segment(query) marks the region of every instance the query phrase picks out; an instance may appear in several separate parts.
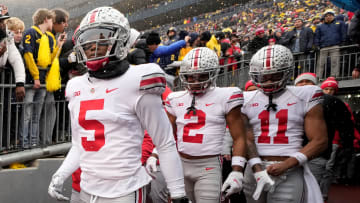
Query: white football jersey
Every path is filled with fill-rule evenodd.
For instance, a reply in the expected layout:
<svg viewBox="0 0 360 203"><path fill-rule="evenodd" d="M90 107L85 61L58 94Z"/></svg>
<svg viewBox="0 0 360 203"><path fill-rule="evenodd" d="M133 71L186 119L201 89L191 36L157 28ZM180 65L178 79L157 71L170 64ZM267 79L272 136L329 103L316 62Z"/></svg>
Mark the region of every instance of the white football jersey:
<svg viewBox="0 0 360 203"><path fill-rule="evenodd" d="M176 117L177 137L178 150L183 153L194 156L214 155L221 154L226 125L226 119L225 117L233 108L243 104L243 92L238 88L234 87L222 88L216 87L199 96L196 96L195 101L196 115L191 112L188 114L187 108L191 106L193 95L186 91L174 92L169 95L165 104L167 111L172 115Z"/></svg>
<svg viewBox="0 0 360 203"><path fill-rule="evenodd" d="M294 153L299 151L302 147L304 131L304 119L307 112L316 105L320 103L323 94L321 89L316 86L306 86L300 87L288 86L281 95L273 97L273 103L277 104L277 108L276 112L272 110L268 111L267 112L266 107L269 103L268 96L259 91L244 92L244 105L242 108L242 112L247 116L252 127L258 152L260 156L289 156Z"/></svg>
<svg viewBox="0 0 360 203"><path fill-rule="evenodd" d="M159 91L159 102L161 102L160 97L161 92L160 88L164 88L166 83L163 72L158 65L152 64L146 64L137 66L131 66L122 76L106 80L93 78L86 74L82 76L76 77L69 81L66 88L66 97L69 102L68 107L71 115L72 139L72 145L80 149L80 167L82 171L81 180L81 189L91 194L106 197L118 197L128 194L149 183L151 179L141 164L141 150L144 134L144 130L141 124L141 119L136 114L138 102L145 92L153 92Z"/></svg>

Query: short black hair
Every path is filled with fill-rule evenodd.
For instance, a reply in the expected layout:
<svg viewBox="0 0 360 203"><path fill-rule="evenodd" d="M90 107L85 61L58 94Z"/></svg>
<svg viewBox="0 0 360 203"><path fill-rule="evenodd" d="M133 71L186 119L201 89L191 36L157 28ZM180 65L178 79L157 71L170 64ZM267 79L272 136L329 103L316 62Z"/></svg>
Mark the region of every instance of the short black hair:
<svg viewBox="0 0 360 203"><path fill-rule="evenodd" d="M155 45L153 44L157 45L161 43L161 40L159 34L156 32L152 31L152 33L151 31L146 39L146 44L149 45Z"/></svg>

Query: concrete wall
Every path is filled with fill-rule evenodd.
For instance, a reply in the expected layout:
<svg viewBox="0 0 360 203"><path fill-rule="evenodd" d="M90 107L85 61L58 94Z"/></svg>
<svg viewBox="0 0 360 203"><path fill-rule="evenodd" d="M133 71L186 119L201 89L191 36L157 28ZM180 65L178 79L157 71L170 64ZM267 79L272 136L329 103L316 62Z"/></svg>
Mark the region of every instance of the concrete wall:
<svg viewBox="0 0 360 203"><path fill-rule="evenodd" d="M58 169L62 162L64 158L50 158L48 159L40 159L35 161L32 167L30 167L23 169L13 170L15 169L5 169L0 171L0 178L1 182L0 187L0 202L9 203L18 203L22 202L27 203L52 203L61 202L53 199L48 195L48 186L50 182L52 176L54 172ZM71 182L72 184L71 177L64 183L64 193L67 197L71 197Z"/></svg>

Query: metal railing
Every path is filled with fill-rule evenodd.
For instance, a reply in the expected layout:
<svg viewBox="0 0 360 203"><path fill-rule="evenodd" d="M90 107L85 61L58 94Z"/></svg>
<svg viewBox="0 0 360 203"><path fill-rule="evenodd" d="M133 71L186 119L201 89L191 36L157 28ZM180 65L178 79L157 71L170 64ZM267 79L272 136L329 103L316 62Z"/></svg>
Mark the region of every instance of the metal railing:
<svg viewBox="0 0 360 203"><path fill-rule="evenodd" d="M323 65L324 69L323 75L317 75L320 82L324 80L331 75L331 70L335 67L331 63L336 57L338 61L339 71L335 76L338 81L345 80L352 80L351 74L353 69L360 61L358 61L360 56L360 49L358 45L350 45L346 46L339 47L339 55L333 55L322 58L324 61ZM221 70L216 82L219 87L233 86L237 86L243 88L245 84L249 79L249 65L251 57L251 53L242 55L240 60L232 63L227 63L229 57L220 58L226 63L220 66ZM289 84L292 84L296 77L302 73L307 72L317 73L320 66L319 64L320 58L320 52L300 53L294 54L294 63L295 67L289 82ZM174 90L179 90L183 89L182 85L179 80L175 80L176 82ZM338 48L334 48L329 50L332 51Z"/></svg>
<svg viewBox="0 0 360 203"><path fill-rule="evenodd" d="M71 140L70 129L70 124L69 113L67 107L67 103L62 95L64 91L57 94L57 99L53 102L45 102L42 104L33 102L29 103L15 101L15 86L13 78L13 72L8 68L0 70L0 129L2 129L0 132L0 154L9 154L7 153L22 151L26 149L33 149L46 148L53 145L68 142ZM27 106L33 107L37 105L42 105L42 107L49 106L53 106L56 112L56 118L54 126L40 125L39 131L36 136L36 144L28 146L23 145L25 136L26 136L30 139L29 135L25 135L21 138L20 133L21 129L20 126L21 119L23 119L25 114L24 107ZM40 121L44 122L49 119L49 113L43 110L42 112ZM32 126L34 116L32 115L29 122L29 132L33 131ZM33 85L25 85L26 90L31 89ZM49 135L43 132L50 132L53 134ZM44 136L39 136L41 131ZM64 89L65 85L62 85L62 90Z"/></svg>

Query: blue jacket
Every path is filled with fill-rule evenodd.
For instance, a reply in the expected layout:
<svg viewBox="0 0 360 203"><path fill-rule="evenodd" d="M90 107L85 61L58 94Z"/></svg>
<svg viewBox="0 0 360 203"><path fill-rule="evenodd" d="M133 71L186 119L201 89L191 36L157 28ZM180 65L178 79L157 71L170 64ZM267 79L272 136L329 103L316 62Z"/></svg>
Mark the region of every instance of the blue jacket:
<svg viewBox="0 0 360 203"><path fill-rule="evenodd" d="M161 64L159 64L160 59L159 58L169 56L173 54L178 53L180 49L186 46L186 42L184 40L180 40L176 42L175 42L170 45L166 46L158 46L158 48L151 54L149 62L152 63L157 63L164 69L168 64L161 66ZM166 70L165 72L172 75L175 75L175 71L171 70ZM159 61L157 60L159 59Z"/></svg>
<svg viewBox="0 0 360 203"><path fill-rule="evenodd" d="M315 32L314 45L320 47L320 48L338 45L345 42L346 40L346 30L344 22L340 21L335 21L335 20L331 23L327 24L325 23L318 26L317 27Z"/></svg>

